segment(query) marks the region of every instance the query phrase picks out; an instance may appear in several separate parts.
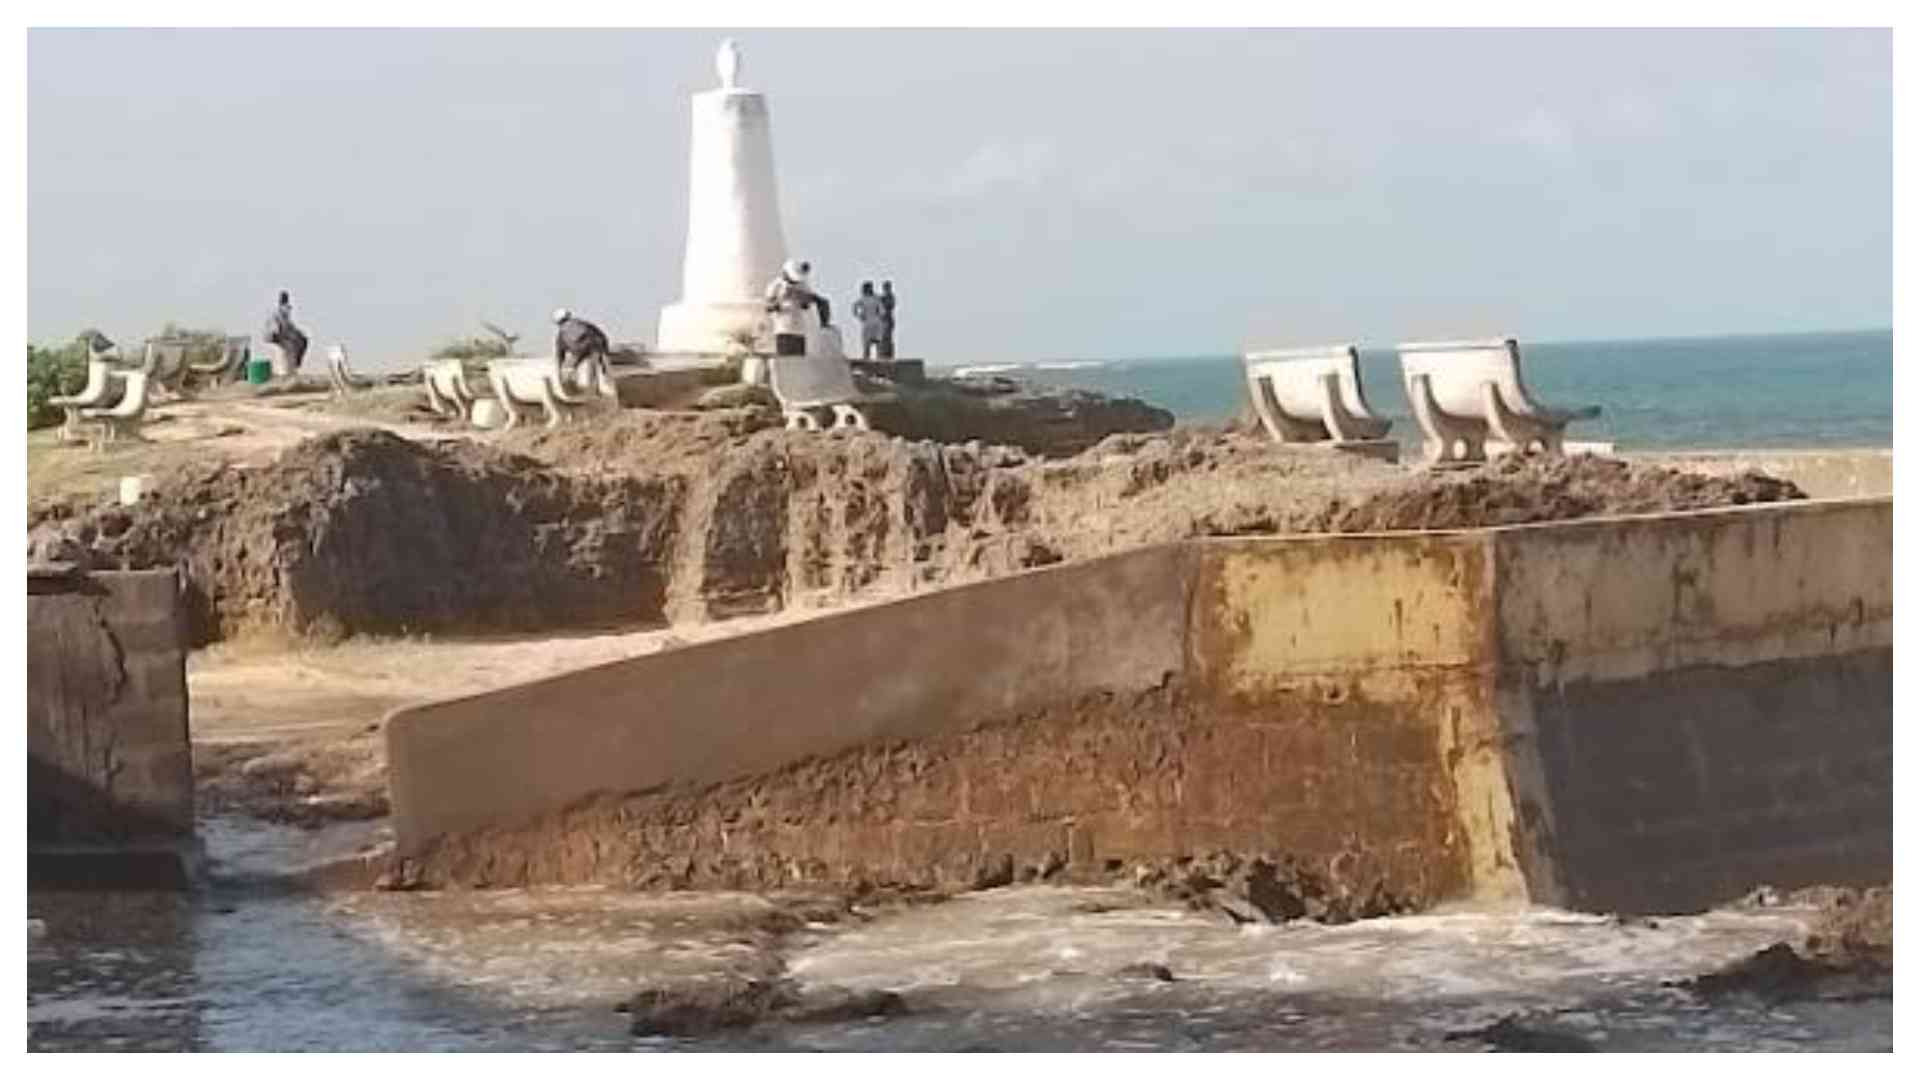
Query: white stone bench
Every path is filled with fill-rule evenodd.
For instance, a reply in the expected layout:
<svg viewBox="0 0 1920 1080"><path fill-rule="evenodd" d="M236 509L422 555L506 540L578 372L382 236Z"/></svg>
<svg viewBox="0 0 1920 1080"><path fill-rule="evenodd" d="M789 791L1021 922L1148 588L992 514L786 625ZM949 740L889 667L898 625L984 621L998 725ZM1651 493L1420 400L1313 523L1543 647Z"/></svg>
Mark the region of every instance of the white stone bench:
<svg viewBox="0 0 1920 1080"><path fill-rule="evenodd" d="M187 362L188 371L213 385L245 379L247 362L251 359L251 339L246 336L228 336L223 339L221 355L218 359L204 363Z"/></svg>
<svg viewBox="0 0 1920 1080"><path fill-rule="evenodd" d="M1485 460L1489 444L1504 445L1519 452L1564 453L1564 430L1571 421L1591 419L1601 414L1598 405L1574 409L1553 409L1534 400L1521 378L1519 348L1514 338L1480 340L1406 343L1398 347L1407 398L1425 436L1427 461L1435 465Z"/></svg>
<svg viewBox="0 0 1920 1080"><path fill-rule="evenodd" d="M1255 412L1272 438L1282 443L1329 442L1336 444L1368 443L1383 439L1392 423L1375 415L1365 401L1359 376L1357 348L1344 345L1251 352L1242 357L1246 383Z"/></svg>
<svg viewBox="0 0 1920 1080"><path fill-rule="evenodd" d="M95 408L110 407L124 390L124 380L115 377L117 370L111 359L96 357L87 362L87 382L77 394L51 397L48 404L64 410L64 419L58 438L64 442L77 441L84 437L80 423L83 410Z"/></svg>
<svg viewBox="0 0 1920 1080"><path fill-rule="evenodd" d="M188 368L187 354L191 343L182 339L156 338L145 341L140 371L147 376L148 394L156 397L163 393L176 393Z"/></svg>
<svg viewBox="0 0 1920 1080"><path fill-rule="evenodd" d="M539 406L545 413L548 428L556 427L568 420L576 408L590 403L591 397L566 386L557 357L539 358L500 358L488 362L488 378L506 420L499 430L510 430L519 424L521 407Z"/></svg>
<svg viewBox="0 0 1920 1080"><path fill-rule="evenodd" d="M458 359L447 359L428 362L422 366L422 384L429 408L439 416L469 419L471 409L477 397L466 378L464 362Z"/></svg>
<svg viewBox="0 0 1920 1080"><path fill-rule="evenodd" d="M149 375L143 370L117 370L110 373L111 380L123 383L124 387L117 403L109 407L82 408L81 417L93 421L98 425L98 436L92 445L95 450L101 449L105 444L117 441L122 435L135 435L148 407L152 383Z"/></svg>
<svg viewBox="0 0 1920 1080"><path fill-rule="evenodd" d="M350 368L348 354L343 344L336 344L328 348L328 365L330 392L333 397L344 397L357 390L370 388L373 384L372 379L354 374Z"/></svg>
<svg viewBox="0 0 1920 1080"><path fill-rule="evenodd" d="M845 359L828 356L775 356L767 359L770 388L781 406L788 428L796 430L847 429L869 430L868 418L855 405L861 397L853 381L850 364ZM832 417L826 425L821 424L821 413Z"/></svg>

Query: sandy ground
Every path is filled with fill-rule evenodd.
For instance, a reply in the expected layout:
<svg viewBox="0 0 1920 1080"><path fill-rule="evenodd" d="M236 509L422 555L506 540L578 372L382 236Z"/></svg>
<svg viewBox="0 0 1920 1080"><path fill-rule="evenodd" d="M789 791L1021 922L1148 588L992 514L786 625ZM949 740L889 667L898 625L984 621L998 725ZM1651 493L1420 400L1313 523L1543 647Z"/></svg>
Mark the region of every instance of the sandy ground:
<svg viewBox="0 0 1920 1080"><path fill-rule="evenodd" d="M378 724L387 712L402 705L481 692L578 669L805 620L827 613L825 609L790 611L698 625L605 634L490 641L437 641L430 639L351 640L335 646L301 644L284 649L261 639L212 646L190 657L191 726L197 743L238 743L352 735Z"/></svg>
<svg viewBox="0 0 1920 1080"><path fill-rule="evenodd" d="M299 392L269 397L213 398L171 402L157 408L142 427L139 436L94 450L85 444L63 444L56 428L30 432L27 438L28 500L67 494L99 494L116 492L122 476L162 473L183 466L220 460L243 466L263 465L284 449L315 435L357 427L378 427L417 439L460 437L458 433L400 419L421 394L415 388L391 388L357 395L368 400L349 410L330 400L326 392Z"/></svg>

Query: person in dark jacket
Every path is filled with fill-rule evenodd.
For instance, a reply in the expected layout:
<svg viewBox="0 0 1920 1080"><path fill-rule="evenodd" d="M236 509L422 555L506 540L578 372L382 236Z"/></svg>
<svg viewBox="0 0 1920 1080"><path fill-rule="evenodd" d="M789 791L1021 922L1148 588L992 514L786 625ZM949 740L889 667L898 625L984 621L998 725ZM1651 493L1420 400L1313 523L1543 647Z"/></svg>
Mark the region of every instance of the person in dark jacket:
<svg viewBox="0 0 1920 1080"><path fill-rule="evenodd" d="M606 370L611 346L604 332L594 324L578 317L563 307L553 312L557 329L554 355L560 366L563 386L573 387L575 371L582 362L591 362L587 372L597 374Z"/></svg>
<svg viewBox="0 0 1920 1080"><path fill-rule="evenodd" d="M281 370L275 374L286 376L297 374L308 346L308 338L293 322L290 296L288 291L279 291L277 304L269 319L265 335L267 341L279 349L281 356Z"/></svg>
<svg viewBox="0 0 1920 1080"><path fill-rule="evenodd" d="M879 347L880 358L891 359L895 357L894 335L896 322L895 310L897 302L892 283L889 279L883 282L879 300L883 315L882 327L883 331Z"/></svg>

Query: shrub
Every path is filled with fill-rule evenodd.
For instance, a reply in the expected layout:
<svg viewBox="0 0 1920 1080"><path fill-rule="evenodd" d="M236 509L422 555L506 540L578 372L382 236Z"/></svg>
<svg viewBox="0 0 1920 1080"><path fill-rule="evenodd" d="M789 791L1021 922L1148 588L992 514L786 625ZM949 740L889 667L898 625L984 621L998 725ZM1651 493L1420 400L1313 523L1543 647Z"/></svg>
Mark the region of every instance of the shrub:
<svg viewBox="0 0 1920 1080"><path fill-rule="evenodd" d="M85 386L87 349L84 343L78 340L57 347L45 348L27 344L27 422L30 430L57 424L63 419L62 411L49 403L51 398L76 393Z"/></svg>
<svg viewBox="0 0 1920 1080"><path fill-rule="evenodd" d="M216 329L194 329L182 327L169 321L164 327L159 337L171 340L183 340L187 342L186 362L189 366L206 365L220 360L224 354L226 335L225 331ZM138 358L129 353L129 360Z"/></svg>
<svg viewBox="0 0 1920 1080"><path fill-rule="evenodd" d="M483 323L490 333L486 336L450 339L434 350L431 358L442 359L477 360L510 357L518 337L488 323Z"/></svg>

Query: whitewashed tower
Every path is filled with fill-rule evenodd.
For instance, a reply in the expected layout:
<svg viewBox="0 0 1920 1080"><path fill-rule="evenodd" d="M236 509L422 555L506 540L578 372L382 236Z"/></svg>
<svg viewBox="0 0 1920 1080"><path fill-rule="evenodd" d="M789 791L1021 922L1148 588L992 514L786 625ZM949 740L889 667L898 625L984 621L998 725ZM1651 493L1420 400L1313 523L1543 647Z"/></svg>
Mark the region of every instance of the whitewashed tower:
<svg viewBox="0 0 1920 1080"><path fill-rule="evenodd" d="M660 352L719 353L728 351L733 334L752 329L763 320L762 293L786 258L786 243L778 203L768 108L764 95L738 87L740 54L732 39L721 44L716 60L721 87L693 94L689 220L681 300L661 310L657 347Z"/></svg>

